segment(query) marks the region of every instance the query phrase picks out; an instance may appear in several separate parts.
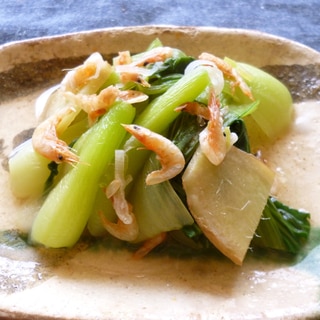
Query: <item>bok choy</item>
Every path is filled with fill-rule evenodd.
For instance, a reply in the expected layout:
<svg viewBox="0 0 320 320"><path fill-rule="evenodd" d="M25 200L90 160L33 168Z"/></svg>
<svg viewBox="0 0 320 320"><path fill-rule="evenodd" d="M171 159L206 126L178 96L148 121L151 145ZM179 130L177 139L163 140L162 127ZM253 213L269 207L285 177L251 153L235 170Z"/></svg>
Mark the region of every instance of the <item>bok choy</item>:
<svg viewBox="0 0 320 320"><path fill-rule="evenodd" d="M270 196L275 173L253 153L257 145L253 143L258 135L264 135L269 144L289 128L292 115L292 99L286 87L276 79L256 67L226 58L222 59L206 54L197 59L175 48L165 47L158 38L143 52L133 55L123 50L110 64L97 53L92 54L82 65L68 72L56 90L52 90L44 102L42 113L37 109L42 118L57 117L59 110L66 107L76 110L76 114L62 133L51 127L50 136L57 145L62 142L80 159L71 164L64 163L61 155L57 154L59 161L51 162L47 156L45 147L36 149L31 144L13 155L9 162L11 186L14 195L23 198L39 197L44 202L36 214L29 238L31 244L49 247L71 247L80 240L85 230L93 237L102 237L108 233L134 244L140 244L147 254L156 244L152 241L160 235L179 232L188 238L187 246L201 239L218 249L235 263L241 265L250 246L260 246L297 253L308 237L310 229L309 214L288 207ZM152 171L169 169L172 157L170 145L183 155L183 169L174 178L149 186L145 177ZM137 223L136 236L128 239L124 234L132 221L123 218L129 214ZM138 140L124 124L132 124L145 135ZM209 152L219 153L222 163L214 163L205 151L203 142ZM116 154L125 154L126 166L119 166ZM145 142L158 135L165 138L150 145ZM49 144L48 136L44 134L41 141L42 146ZM25 183L31 173L37 183Z"/></svg>

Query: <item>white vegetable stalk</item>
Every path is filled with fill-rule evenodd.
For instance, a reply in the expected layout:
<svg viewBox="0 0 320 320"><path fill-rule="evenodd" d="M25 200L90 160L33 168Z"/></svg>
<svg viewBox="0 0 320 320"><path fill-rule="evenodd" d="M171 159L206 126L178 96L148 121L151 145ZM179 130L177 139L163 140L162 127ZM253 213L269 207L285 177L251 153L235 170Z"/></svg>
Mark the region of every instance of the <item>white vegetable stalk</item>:
<svg viewBox="0 0 320 320"><path fill-rule="evenodd" d="M189 73L193 70L197 68L201 68L207 71L211 81L212 87L213 85L215 96L219 95L222 91L224 86L224 79L222 71L218 69L218 68L213 62L205 60L195 60L188 65L185 70L185 74Z"/></svg>

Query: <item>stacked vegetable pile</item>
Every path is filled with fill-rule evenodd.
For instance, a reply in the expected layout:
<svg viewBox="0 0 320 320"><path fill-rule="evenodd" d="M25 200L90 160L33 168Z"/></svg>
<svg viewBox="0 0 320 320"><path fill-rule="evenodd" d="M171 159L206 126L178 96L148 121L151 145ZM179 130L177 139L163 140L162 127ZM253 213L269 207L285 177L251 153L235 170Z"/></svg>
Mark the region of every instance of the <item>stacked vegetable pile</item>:
<svg viewBox="0 0 320 320"><path fill-rule="evenodd" d="M9 162L12 192L19 198L40 199L41 205L30 231L30 243L50 247L72 247L87 229L93 237L101 237L107 233L126 242L142 244L136 255L143 256L170 236L194 248L210 246L217 248L235 263L241 265L250 245L297 253L308 237L310 228L308 213L287 207L271 195L274 174L259 155L257 140L270 144L289 127L292 116L292 99L286 87L270 75L255 67L226 58L221 59L204 52L196 59L175 48L165 47L156 39L145 52L133 55L127 51L119 53L110 65L99 53L94 53L80 66L68 72L60 85L38 99L37 112L40 122L31 139L16 149Z"/></svg>

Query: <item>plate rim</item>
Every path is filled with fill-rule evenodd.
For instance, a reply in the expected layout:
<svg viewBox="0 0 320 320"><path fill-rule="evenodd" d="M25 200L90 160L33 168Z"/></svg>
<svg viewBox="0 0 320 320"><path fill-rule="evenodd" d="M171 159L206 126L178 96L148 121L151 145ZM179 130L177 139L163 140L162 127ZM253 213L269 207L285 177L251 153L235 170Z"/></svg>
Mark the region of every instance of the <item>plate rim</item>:
<svg viewBox="0 0 320 320"><path fill-rule="evenodd" d="M320 63L320 52L306 45L291 39L258 30L242 28L232 28L208 26L184 26L160 24L152 24L148 25L142 25L132 26L99 28L48 36L38 37L8 42L0 45L0 55L2 58L0 62L0 73L11 69L15 64L26 63L34 59L35 57L31 50L25 51L28 47L35 49L45 46L53 42L58 43L62 43L69 40L78 41L82 41L95 36L103 36L104 34L135 33L140 33L144 35L150 35L163 34L167 32L172 32L184 34L189 34L208 33L222 35L241 36L257 40L261 40L275 44L291 47L298 51L304 52L304 56L310 56L310 60L314 59L316 63ZM8 63L8 61L16 61L16 63ZM49 58L54 58L54 55ZM24 51L23 55L20 53Z"/></svg>
<svg viewBox="0 0 320 320"><path fill-rule="evenodd" d="M151 30L147 31L151 33L156 30L160 31L167 30L171 30L175 32L180 32L187 33L191 31L195 32L202 31L219 33L223 33L225 32L237 35L248 35L256 38L260 37L272 41L280 41L280 43L284 43L289 45L293 45L306 51L318 56L320 62L320 53L304 45L286 38L284 38L270 34L254 30L210 27L183 27L167 25L153 25ZM21 55L20 49L26 46L32 46L36 49L39 44L40 46L44 43L49 43L52 41L65 41L74 37L90 37L90 35L116 31L146 30L146 26L136 26L132 27L120 27L104 28L70 33L59 35L35 38L19 41L8 43L0 46L0 58L3 53L2 49L8 50L12 49L12 53L19 55ZM1 309L0 311L0 318L1 316ZM33 60L37 62L38 60Z"/></svg>

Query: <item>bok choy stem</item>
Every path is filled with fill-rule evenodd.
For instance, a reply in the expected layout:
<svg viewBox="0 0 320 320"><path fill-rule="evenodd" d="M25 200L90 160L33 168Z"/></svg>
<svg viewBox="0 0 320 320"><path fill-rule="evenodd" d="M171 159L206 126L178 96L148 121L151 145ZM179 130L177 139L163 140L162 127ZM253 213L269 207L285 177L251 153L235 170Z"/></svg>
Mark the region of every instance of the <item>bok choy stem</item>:
<svg viewBox="0 0 320 320"><path fill-rule="evenodd" d="M135 109L130 105L123 102L118 102L95 125L79 138L78 142L74 145L74 149L79 152L80 162L74 168L70 169L50 193L46 199L37 216L33 224L31 234L31 242L54 248L63 247L71 247L77 242L83 231L89 218L96 196L99 185L99 181L108 163L112 161L114 157L114 151L122 144L126 133L121 123L131 123L135 114Z"/></svg>
<svg viewBox="0 0 320 320"><path fill-rule="evenodd" d="M179 116L179 112L175 111L177 107L187 102L194 101L206 88L210 84L210 79L207 71L199 68L185 75L162 95L150 103L139 116L135 119L135 123L139 125L147 128L157 133L161 133L165 132L173 121ZM141 143L133 137L130 137L125 144L124 149L128 150L128 155L129 159L128 163L129 167L127 172L134 178L141 169L150 153L148 152L136 149L141 147Z"/></svg>

